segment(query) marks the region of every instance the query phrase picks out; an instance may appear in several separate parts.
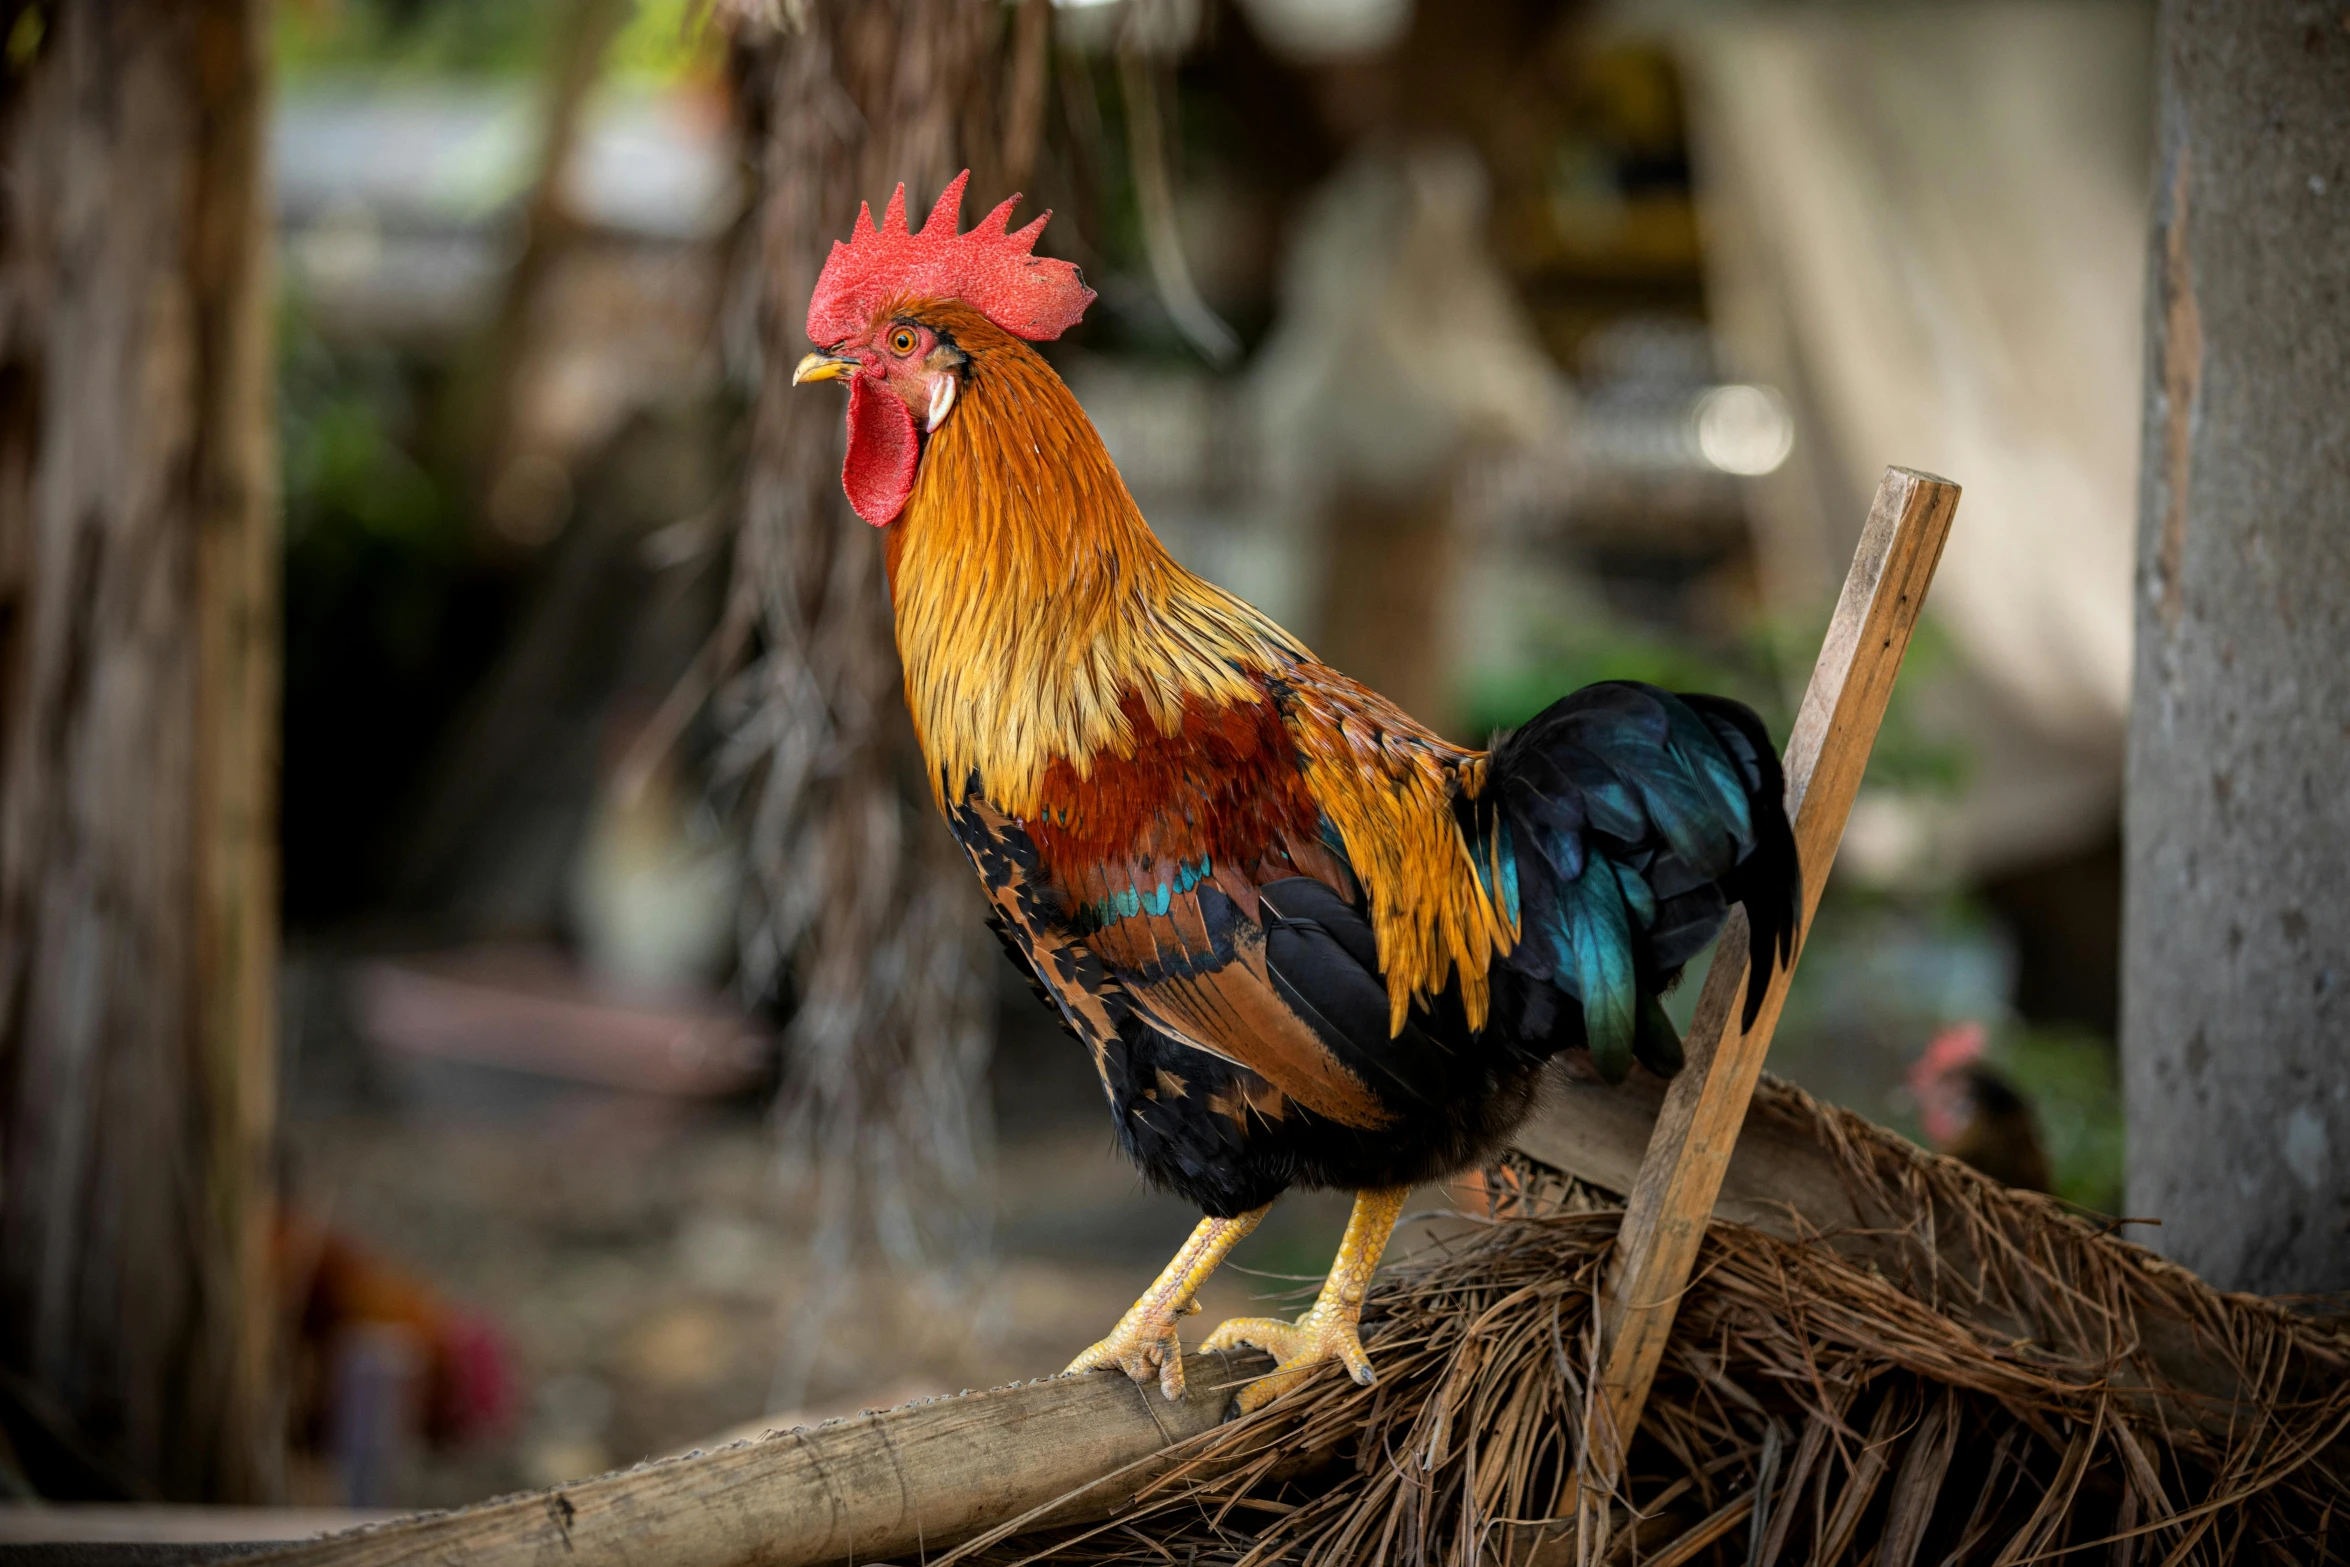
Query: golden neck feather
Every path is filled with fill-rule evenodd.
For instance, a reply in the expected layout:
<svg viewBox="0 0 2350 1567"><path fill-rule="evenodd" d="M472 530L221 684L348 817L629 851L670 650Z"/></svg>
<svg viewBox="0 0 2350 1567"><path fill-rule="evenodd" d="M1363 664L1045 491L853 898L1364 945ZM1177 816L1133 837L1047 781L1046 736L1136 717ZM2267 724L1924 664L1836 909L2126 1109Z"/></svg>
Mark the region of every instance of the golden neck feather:
<svg viewBox="0 0 2350 1567"><path fill-rule="evenodd" d="M960 304L923 302L902 311L947 331L970 358L954 411L927 442L912 496L889 530L887 553L908 700L936 788L958 792L975 771L996 805L1016 816L1035 814L1042 774L1055 758L1065 758L1083 774L1097 753L1131 754L1133 740L1121 699L1135 693L1164 732L1175 733L1186 692L1223 703L1253 700L1258 692L1242 672L1275 668L1311 655L1256 610L1177 565L1144 521L1092 425L1067 387L1035 351Z"/></svg>

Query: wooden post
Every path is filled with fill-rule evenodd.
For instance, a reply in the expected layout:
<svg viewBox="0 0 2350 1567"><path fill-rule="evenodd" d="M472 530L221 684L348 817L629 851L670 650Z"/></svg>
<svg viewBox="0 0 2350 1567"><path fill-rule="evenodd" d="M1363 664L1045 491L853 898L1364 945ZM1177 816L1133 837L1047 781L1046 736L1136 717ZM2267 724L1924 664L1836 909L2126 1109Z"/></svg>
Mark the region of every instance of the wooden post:
<svg viewBox="0 0 2350 1567"><path fill-rule="evenodd" d="M1685 1045L1686 1066L1672 1081L1632 1190L1601 1303L1602 1373L1587 1443L1596 1484L1612 1484L1631 1432L1635 1429L1732 1154L1791 979L1792 963L1776 971L1751 1029L1736 1028L1746 982L1746 921L1740 909L1725 928ZM1947 480L1890 467L1880 484L1784 756L1787 799L1803 870L1800 936L1811 924L1909 641L1953 520L1960 488Z"/></svg>

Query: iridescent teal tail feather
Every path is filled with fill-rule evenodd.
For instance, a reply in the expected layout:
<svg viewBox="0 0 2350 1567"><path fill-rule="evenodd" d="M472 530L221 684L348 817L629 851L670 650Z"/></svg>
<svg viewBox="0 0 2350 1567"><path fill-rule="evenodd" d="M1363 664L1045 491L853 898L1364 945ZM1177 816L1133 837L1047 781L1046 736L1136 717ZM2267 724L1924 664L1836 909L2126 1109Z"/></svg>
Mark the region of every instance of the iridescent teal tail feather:
<svg viewBox="0 0 2350 1567"><path fill-rule="evenodd" d="M1776 965L1792 960L1801 881L1777 755L1759 718L1738 702L1613 681L1576 691L1496 743L1482 794L1463 806L1482 878L1518 916L1522 936L1500 969L1522 983L1507 986L1505 1023L1537 1050L1570 1044L1578 1031L1603 1076L1618 1081L1635 1060L1667 1074L1680 1065L1680 1041L1656 998L1721 929L1732 901L1748 909L1751 971L1744 1011L1750 1025Z"/></svg>

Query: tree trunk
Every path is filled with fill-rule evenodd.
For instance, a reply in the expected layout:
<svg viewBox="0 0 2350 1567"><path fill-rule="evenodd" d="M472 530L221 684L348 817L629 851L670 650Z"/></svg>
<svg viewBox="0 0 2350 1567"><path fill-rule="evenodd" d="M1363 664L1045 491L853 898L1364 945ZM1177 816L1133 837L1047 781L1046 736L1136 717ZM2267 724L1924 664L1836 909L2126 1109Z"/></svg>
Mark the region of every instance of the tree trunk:
<svg viewBox="0 0 2350 1567"><path fill-rule="evenodd" d="M878 211L901 180L915 221L960 168L978 166L965 222L1011 192L990 189L998 108L996 59L1008 17L1000 0L814 0L773 31L742 24L734 61L746 143L757 181L745 273L755 291L757 383L736 574L737 602L754 604L764 652L731 691L732 763L754 773L751 856L755 900L743 954L747 983L793 1001L779 1114L786 1161L814 1181L818 1288L772 1398L797 1401L828 1317L843 1305L856 1233L875 1233L898 1264L954 1269L983 1255L992 1200L981 1177L990 1133L984 1082L999 972L968 865L938 817L914 759L881 560L881 535L848 509L839 479L845 424L840 397L790 385L811 292L832 244L848 235L862 200Z"/></svg>
<svg viewBox="0 0 2350 1567"><path fill-rule="evenodd" d="M551 497L544 484L529 481L533 457L541 468L552 459L530 448L518 414L545 332L546 297L567 249L575 248L580 226L571 205L570 178L609 44L629 18L625 0L569 0L559 11L541 104L536 170L521 217L518 243L489 322L461 370L464 380L449 400L448 453L471 490L475 523L486 554L504 555L545 545L567 522L568 488Z"/></svg>
<svg viewBox="0 0 2350 1567"><path fill-rule="evenodd" d="M250 1498L271 1490L276 1448L264 1213L274 1078L276 514L264 167L267 9L256 1L126 0L116 4L0 8L11 47L0 111L0 818L0 1360L11 1394L0 1402L31 1478L70 1489L110 1470L117 1488L185 1498ZM77 1483L60 1454L84 1453Z"/></svg>
<svg viewBox="0 0 2350 1567"><path fill-rule="evenodd" d="M2350 1027L2350 413L2350 31L2336 7L2166 0L2160 19L2158 169L2152 237L2135 681L2128 782L2123 1032L2131 1213L2163 1220L2154 1242L2222 1288L2277 1292L2350 1288L2350 1080L2341 1063Z"/></svg>

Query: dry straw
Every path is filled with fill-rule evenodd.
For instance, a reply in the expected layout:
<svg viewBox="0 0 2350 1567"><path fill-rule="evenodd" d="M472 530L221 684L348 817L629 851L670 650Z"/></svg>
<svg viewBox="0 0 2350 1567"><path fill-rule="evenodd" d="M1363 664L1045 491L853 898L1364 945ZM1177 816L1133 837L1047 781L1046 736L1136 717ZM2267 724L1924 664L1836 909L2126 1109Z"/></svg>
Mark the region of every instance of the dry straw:
<svg viewBox="0 0 2350 1567"><path fill-rule="evenodd" d="M1852 1564L1856 1567L2350 1560L2350 1336L2275 1302L2223 1294L2047 1198L2010 1191L1782 1085L1768 1085L1757 1112L1798 1125L1835 1153L1850 1202L1872 1228L1793 1241L1735 1224L1712 1227L1618 1493L1601 1496L1578 1467L1595 1361L1595 1299L1620 1216L1583 1188L1521 1168L1491 1222L1385 1276L1370 1310L1381 1383L1370 1391L1328 1374L1266 1410L1194 1439L1188 1457L1119 1518L1090 1528L1018 1533L1020 1520L935 1562L1127 1564L1632 1563Z"/></svg>

